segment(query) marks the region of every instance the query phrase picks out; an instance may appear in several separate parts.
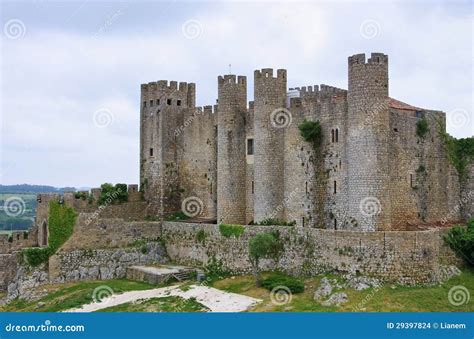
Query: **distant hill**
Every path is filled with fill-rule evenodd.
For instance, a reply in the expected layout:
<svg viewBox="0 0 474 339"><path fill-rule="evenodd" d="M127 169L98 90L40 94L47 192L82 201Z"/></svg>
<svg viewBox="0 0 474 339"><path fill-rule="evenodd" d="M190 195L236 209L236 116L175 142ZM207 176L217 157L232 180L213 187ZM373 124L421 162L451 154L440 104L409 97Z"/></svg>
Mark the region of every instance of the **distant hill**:
<svg viewBox="0 0 474 339"><path fill-rule="evenodd" d="M0 193L56 193L60 193L67 192L76 191L76 188L72 187L65 187L59 188L51 186L43 185L38 185L21 184L17 185L0 185Z"/></svg>

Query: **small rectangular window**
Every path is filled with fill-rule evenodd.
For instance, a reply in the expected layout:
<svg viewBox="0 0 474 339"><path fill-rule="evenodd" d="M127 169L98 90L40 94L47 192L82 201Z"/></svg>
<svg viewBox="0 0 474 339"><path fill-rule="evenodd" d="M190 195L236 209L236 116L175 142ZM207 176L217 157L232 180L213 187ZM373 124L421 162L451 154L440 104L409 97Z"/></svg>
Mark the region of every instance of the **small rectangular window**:
<svg viewBox="0 0 474 339"><path fill-rule="evenodd" d="M150 100L150 107L153 107L153 100Z"/></svg>
<svg viewBox="0 0 474 339"><path fill-rule="evenodd" d="M156 99L156 105L160 105L160 99Z"/></svg>
<svg viewBox="0 0 474 339"><path fill-rule="evenodd" d="M338 133L338 129L336 129L335 132L335 141L338 142L339 137Z"/></svg>
<svg viewBox="0 0 474 339"><path fill-rule="evenodd" d="M153 156L153 148L150 148L150 152L149 150L150 156Z"/></svg>
<svg viewBox="0 0 474 339"><path fill-rule="evenodd" d="M145 108L148 106L146 104L148 103L145 101L143 103L143 107Z"/></svg>
<svg viewBox="0 0 474 339"><path fill-rule="evenodd" d="M181 100L177 100L177 106L181 106Z"/></svg>
<svg viewBox="0 0 474 339"><path fill-rule="evenodd" d="M254 153L254 139L247 139L247 155L253 155Z"/></svg>
<svg viewBox="0 0 474 339"><path fill-rule="evenodd" d="M167 105L171 105L172 103L172 99L167 99Z"/></svg>

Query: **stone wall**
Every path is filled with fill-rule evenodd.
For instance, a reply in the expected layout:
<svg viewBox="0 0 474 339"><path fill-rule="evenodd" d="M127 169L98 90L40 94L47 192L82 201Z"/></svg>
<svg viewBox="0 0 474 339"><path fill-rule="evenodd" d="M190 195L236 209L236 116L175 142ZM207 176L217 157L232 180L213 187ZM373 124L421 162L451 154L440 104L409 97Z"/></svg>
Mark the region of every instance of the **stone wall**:
<svg viewBox="0 0 474 339"><path fill-rule="evenodd" d="M93 215L89 213L80 213L75 224L73 234L62 247L63 250L110 248L125 247L137 241L153 239L157 239L161 233L161 223L148 221L128 221L118 218L93 218Z"/></svg>
<svg viewBox="0 0 474 339"><path fill-rule="evenodd" d="M250 272L251 266L248 257L248 241L255 234L278 229L285 248L277 260L268 259L261 262L264 270L281 270L296 275L312 275L328 271L349 271L409 285L434 283L438 281L440 264L459 262L452 252L442 243L441 237L444 231L435 230L410 232L406 231L357 232L295 227L246 226L240 238L221 236L218 225L164 222L162 230L162 235L170 259L181 264L196 265L204 265L213 257L223 262L224 266L235 272ZM196 241L196 235L199 230L204 230L206 236L203 243Z"/></svg>
<svg viewBox="0 0 474 339"><path fill-rule="evenodd" d="M49 277L50 281L57 283L82 280L104 280L125 278L127 267L137 265L163 264L168 261L165 248L160 242L144 242L141 246L117 248L62 250L50 258L49 263Z"/></svg>

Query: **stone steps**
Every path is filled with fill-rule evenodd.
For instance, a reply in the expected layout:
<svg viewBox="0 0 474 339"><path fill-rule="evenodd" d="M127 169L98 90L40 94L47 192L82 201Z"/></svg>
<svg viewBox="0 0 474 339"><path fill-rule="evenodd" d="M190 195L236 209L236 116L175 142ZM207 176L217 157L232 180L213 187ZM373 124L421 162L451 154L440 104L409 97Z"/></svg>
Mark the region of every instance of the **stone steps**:
<svg viewBox="0 0 474 339"><path fill-rule="evenodd" d="M144 282L157 285L162 284L174 279L174 280L181 281L189 280L192 273L197 271L193 268L182 266L178 266L164 265L162 266L132 266L128 267L126 275L127 279L131 280Z"/></svg>

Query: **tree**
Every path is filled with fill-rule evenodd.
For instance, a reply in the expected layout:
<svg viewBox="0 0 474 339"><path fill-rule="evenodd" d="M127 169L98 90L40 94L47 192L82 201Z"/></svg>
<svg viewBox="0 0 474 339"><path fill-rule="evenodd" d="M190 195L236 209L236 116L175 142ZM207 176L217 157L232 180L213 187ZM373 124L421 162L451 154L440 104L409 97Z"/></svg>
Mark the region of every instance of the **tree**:
<svg viewBox="0 0 474 339"><path fill-rule="evenodd" d="M260 259L265 258L276 257L281 249L281 244L278 238L278 234L267 232L258 234L251 238L249 242L249 253L250 261L252 265L253 274L255 278L257 287L261 285L261 280L259 272L259 265Z"/></svg>

